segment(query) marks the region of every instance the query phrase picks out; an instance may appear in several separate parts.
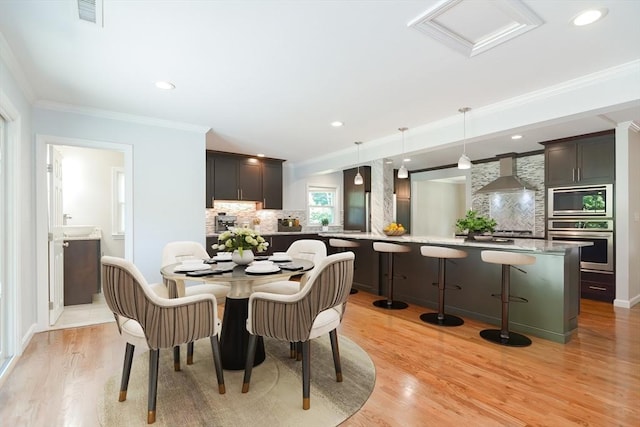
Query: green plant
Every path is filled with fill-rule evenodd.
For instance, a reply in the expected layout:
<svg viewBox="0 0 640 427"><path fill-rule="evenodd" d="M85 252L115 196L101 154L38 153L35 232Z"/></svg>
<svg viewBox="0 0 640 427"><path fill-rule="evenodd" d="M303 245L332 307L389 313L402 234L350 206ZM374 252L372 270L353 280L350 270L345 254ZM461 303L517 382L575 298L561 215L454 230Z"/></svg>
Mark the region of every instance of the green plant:
<svg viewBox="0 0 640 427"><path fill-rule="evenodd" d="M328 226L329 224L329 219L327 217L323 217L322 219L321 217L321 225L324 226Z"/></svg>
<svg viewBox="0 0 640 427"><path fill-rule="evenodd" d="M255 249L258 252L262 252L266 250L269 245L262 236L253 230L246 228L237 228L232 231L224 231L218 238L218 250L231 252L237 249L241 256L244 250L251 250Z"/></svg>
<svg viewBox="0 0 640 427"><path fill-rule="evenodd" d="M475 210L468 210L465 217L461 218L456 221L456 227L459 232L477 233L492 232L495 230L496 222L495 220L485 216L479 215Z"/></svg>

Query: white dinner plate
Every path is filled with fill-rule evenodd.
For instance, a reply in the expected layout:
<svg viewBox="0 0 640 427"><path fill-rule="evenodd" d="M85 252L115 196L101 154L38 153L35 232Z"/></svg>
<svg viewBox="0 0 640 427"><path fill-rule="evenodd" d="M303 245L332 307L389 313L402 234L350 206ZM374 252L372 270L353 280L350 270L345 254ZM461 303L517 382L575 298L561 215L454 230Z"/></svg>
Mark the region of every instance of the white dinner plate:
<svg viewBox="0 0 640 427"><path fill-rule="evenodd" d="M174 268L174 272L184 272L197 271L210 269L211 267L209 264L188 262L189 263L184 263L179 265Z"/></svg>
<svg viewBox="0 0 640 427"><path fill-rule="evenodd" d="M255 265L250 265L244 269L246 273L255 274L268 274L273 273L281 271L280 270L279 266L275 265L260 265L254 266Z"/></svg>
<svg viewBox="0 0 640 427"><path fill-rule="evenodd" d="M229 255L217 255L212 258L214 260L218 262L232 261L232 257L230 253Z"/></svg>
<svg viewBox="0 0 640 427"><path fill-rule="evenodd" d="M290 256L284 256L280 257L276 256L272 256L267 260L274 262L283 262L292 261L292 257Z"/></svg>

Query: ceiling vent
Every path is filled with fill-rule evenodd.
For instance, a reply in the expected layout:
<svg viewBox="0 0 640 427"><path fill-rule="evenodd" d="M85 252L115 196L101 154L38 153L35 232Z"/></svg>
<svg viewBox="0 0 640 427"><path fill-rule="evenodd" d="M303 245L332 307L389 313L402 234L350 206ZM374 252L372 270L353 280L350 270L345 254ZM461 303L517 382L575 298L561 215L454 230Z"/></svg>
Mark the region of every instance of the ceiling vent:
<svg viewBox="0 0 640 427"><path fill-rule="evenodd" d="M78 17L80 20L101 26L103 26L103 0L77 0L77 7Z"/></svg>
<svg viewBox="0 0 640 427"><path fill-rule="evenodd" d="M481 188L476 192L477 194L503 192L511 192L527 190L536 191L536 188L519 178L516 174L516 160L515 153L509 153L499 157L500 177Z"/></svg>
<svg viewBox="0 0 640 427"><path fill-rule="evenodd" d="M514 38L536 28L544 23L542 19L532 11L520 0L443 0L410 22L407 25L470 57L486 51L504 42Z"/></svg>

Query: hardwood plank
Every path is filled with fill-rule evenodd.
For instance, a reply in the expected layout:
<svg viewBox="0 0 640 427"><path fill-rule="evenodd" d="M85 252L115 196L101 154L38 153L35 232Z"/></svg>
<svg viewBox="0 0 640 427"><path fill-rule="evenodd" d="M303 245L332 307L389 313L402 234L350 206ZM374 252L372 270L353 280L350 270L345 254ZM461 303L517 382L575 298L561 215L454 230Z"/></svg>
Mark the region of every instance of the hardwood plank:
<svg viewBox="0 0 640 427"><path fill-rule="evenodd" d="M526 348L506 348L485 341L477 334L489 325L468 318L463 326L455 328L440 328L420 322L419 314L430 310L415 305L400 311L386 311L370 305L378 296L361 291L350 297L340 333L354 340L369 353L376 367L377 377L374 391L361 410L342 424L347 427L449 425L516 426L536 425L557 426L636 426L640 424L640 347L640 305L628 310L597 301L583 300L577 333L568 344L560 344L532 337L533 345ZM87 327L53 331L36 334L0 391L0 418L3 424L37 426L97 425L96 402L108 377L121 372L124 346L113 323Z"/></svg>

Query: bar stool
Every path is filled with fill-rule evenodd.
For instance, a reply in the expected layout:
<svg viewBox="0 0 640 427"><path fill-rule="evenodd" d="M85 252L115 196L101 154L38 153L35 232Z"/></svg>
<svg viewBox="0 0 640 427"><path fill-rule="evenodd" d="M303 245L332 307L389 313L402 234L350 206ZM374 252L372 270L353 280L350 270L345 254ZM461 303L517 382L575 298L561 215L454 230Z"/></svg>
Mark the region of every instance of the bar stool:
<svg viewBox="0 0 640 427"><path fill-rule="evenodd" d="M439 258L438 281L438 290L439 300L437 313L425 313L420 315L421 320L428 323L440 326L461 326L464 322L463 318L452 315L444 314L445 304L445 267L447 259L455 259L466 258L467 254L465 251L451 248L432 246L421 246L421 255L426 257Z"/></svg>
<svg viewBox="0 0 640 427"><path fill-rule="evenodd" d="M360 242L348 240L343 239L331 238L329 240L329 246L337 248L339 252L344 252L348 248L355 248L360 246ZM354 294L358 293L358 290L352 287L350 293L350 294Z"/></svg>
<svg viewBox="0 0 640 427"><path fill-rule="evenodd" d="M377 300L373 302L374 306L387 309L404 309L408 307L407 303L393 300L393 257L394 253L402 253L409 252L411 249L407 246L398 244L382 242L374 242L373 247L374 251L388 253L388 296L386 300Z"/></svg>
<svg viewBox="0 0 640 427"><path fill-rule="evenodd" d="M530 265L536 263L536 257L520 253L485 250L481 252L481 257L484 262L498 264L502 264L502 275L501 298L502 307L501 324L501 329L485 329L480 332L480 336L485 339L501 345L519 347L525 347L531 345L531 340L526 336L513 332L509 331L509 303L511 299L521 302L528 302L525 298L513 297L510 294L510 267L517 265ZM517 269L525 273L525 270Z"/></svg>

